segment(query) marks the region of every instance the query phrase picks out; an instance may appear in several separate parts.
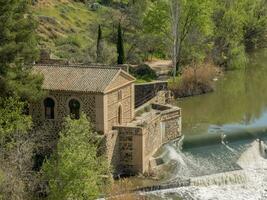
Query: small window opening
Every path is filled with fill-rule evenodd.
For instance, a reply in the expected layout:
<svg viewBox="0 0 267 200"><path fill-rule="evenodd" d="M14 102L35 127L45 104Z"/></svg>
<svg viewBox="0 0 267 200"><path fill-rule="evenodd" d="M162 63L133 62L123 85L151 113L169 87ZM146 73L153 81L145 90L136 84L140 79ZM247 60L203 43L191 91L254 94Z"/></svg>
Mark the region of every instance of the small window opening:
<svg viewBox="0 0 267 200"><path fill-rule="evenodd" d="M74 99L72 99L71 101L70 99L69 105L70 113L70 117L73 119L79 119L80 117L80 102Z"/></svg>
<svg viewBox="0 0 267 200"><path fill-rule="evenodd" d="M55 103L53 99L51 98L47 98L44 100L45 112L45 119L54 119L55 117L55 113L54 111L55 107Z"/></svg>

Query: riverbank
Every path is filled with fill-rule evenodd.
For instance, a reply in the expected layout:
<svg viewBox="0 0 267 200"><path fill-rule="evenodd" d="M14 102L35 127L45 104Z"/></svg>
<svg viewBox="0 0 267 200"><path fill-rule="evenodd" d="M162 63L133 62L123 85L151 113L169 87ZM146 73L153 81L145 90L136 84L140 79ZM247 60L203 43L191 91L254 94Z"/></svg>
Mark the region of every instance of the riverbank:
<svg viewBox="0 0 267 200"><path fill-rule="evenodd" d="M212 92L215 90L215 82L218 78L220 76L223 74L223 70L213 64L209 63L205 63L201 64L192 66L188 66L184 68L183 69L180 76L176 77L175 79L171 78L169 80L169 85L168 83L169 88L172 92L175 98L180 98L192 96L195 96Z"/></svg>

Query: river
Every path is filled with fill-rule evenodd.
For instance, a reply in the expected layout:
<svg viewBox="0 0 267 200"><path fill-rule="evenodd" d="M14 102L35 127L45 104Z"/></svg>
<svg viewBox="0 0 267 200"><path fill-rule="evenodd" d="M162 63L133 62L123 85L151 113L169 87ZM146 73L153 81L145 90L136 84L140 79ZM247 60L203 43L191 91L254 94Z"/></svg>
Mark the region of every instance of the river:
<svg viewBox="0 0 267 200"><path fill-rule="evenodd" d="M216 84L216 91L212 93L183 99L177 100L176 104L182 108L183 126L182 130L184 137L182 149L173 144L169 144L163 147L164 159L170 166L166 168L169 181L173 182L182 180L189 180L188 186L173 188L151 192L144 194L156 199L174 199L197 200L263 200L267 199L267 162L266 158L267 130L267 50L262 52L251 55L249 64L241 70L230 71L225 73Z"/></svg>

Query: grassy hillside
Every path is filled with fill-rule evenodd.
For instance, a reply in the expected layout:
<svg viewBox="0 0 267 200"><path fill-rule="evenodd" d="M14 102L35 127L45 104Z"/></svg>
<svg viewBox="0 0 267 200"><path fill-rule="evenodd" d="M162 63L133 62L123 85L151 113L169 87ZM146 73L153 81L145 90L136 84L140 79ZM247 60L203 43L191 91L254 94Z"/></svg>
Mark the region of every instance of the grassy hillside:
<svg viewBox="0 0 267 200"><path fill-rule="evenodd" d="M46 49L50 51L54 57L72 60L76 62L94 62L98 24L103 24L103 17L110 13L114 14L116 11L110 8L102 7L94 11L88 6L82 3L75 2L70 0L44 0L38 2L33 8L34 12L37 17L39 23L38 28L39 42L40 48ZM115 47L114 45L110 44L108 48L113 52Z"/></svg>

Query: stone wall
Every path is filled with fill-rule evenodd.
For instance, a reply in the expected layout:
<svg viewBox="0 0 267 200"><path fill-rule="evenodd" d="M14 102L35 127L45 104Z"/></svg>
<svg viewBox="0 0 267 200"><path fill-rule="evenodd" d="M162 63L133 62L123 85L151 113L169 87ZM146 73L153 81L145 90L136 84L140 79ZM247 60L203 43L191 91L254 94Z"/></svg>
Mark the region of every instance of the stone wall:
<svg viewBox="0 0 267 200"><path fill-rule="evenodd" d="M173 109L171 110L167 110L162 112L161 117L161 127L163 130L163 143L166 143L170 141L175 139L181 135L182 122L180 121L182 120L181 115L181 110L179 109Z"/></svg>
<svg viewBox="0 0 267 200"><path fill-rule="evenodd" d="M80 102L81 106L81 112L83 112L89 117L93 124L97 123L96 122L96 109L95 111L96 105L96 96L93 94L82 93L66 92L56 91L52 91L47 94L47 95L42 101L35 103L31 104L30 108L30 112L34 123L37 126L41 126L45 125L48 127L52 127L56 128L54 129L58 131L65 117L69 115L69 108L68 104L71 99L76 99ZM53 99L55 103L55 110L54 116L55 114L55 119L45 119L44 102L43 102L45 98L46 98L49 97Z"/></svg>
<svg viewBox="0 0 267 200"><path fill-rule="evenodd" d="M133 101L132 92L132 85L129 85L124 87L119 90L114 91L108 94L107 93L108 105L108 130L112 130L113 125L119 124L118 123L118 112L119 106L121 106L122 112L122 124L128 123L132 121L132 118L134 110L133 111L132 105ZM121 96L120 97L119 92L121 92Z"/></svg>
<svg viewBox="0 0 267 200"><path fill-rule="evenodd" d="M118 168L114 171L121 173L133 174L144 171L143 170L143 164L144 166L143 159L143 131L141 127L140 127L115 126L117 127L113 127L118 131L119 135L118 138L119 138L117 155L119 156L119 162L118 162L116 167Z"/></svg>
<svg viewBox="0 0 267 200"><path fill-rule="evenodd" d="M119 148L119 142L118 131L114 130L112 131L111 131L107 134L103 136L101 147L102 149L103 147L104 152L101 151L101 152L106 154L108 159L109 164L111 164L114 170L114 173L118 173L120 159Z"/></svg>
<svg viewBox="0 0 267 200"><path fill-rule="evenodd" d="M146 124L143 130L144 132L144 171L148 172L149 170L149 161L150 159L161 146L162 144L162 136L161 121L161 117L162 116L158 115L156 116L148 122Z"/></svg>
<svg viewBox="0 0 267 200"><path fill-rule="evenodd" d="M155 110L157 107L158 112L146 115L146 119L142 124L125 126L114 126L114 129L118 131L119 135L119 149L118 154L120 155L120 159L119 163L120 169L117 171L121 171L125 173L140 173L149 172L150 168L150 160L156 152L163 144L168 142L177 138L181 135L181 110L176 107L161 105L154 105L152 106Z"/></svg>

